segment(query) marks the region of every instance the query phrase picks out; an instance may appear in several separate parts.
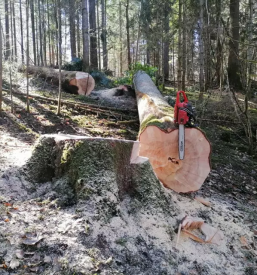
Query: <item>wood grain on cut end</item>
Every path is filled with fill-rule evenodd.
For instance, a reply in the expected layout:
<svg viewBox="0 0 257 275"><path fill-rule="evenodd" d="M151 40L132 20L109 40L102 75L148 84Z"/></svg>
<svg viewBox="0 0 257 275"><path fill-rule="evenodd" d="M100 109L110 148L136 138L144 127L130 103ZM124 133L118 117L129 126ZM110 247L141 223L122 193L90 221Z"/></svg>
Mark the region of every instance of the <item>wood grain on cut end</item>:
<svg viewBox="0 0 257 275"><path fill-rule="evenodd" d="M84 95L88 95L91 93L95 86L95 81L93 77L87 73L83 72L77 72L75 76L75 78L71 79L69 83L71 84L69 85L77 86L78 88L78 94Z"/></svg>
<svg viewBox="0 0 257 275"><path fill-rule="evenodd" d="M139 155L141 156L148 157L153 168L158 178L165 186L174 190L177 192L188 192L195 191L199 189L210 172L210 163L209 158L211 149L210 144L203 133L199 129L193 128L185 128L185 156L184 160L179 160L178 149L178 130L175 129L169 133L165 132L154 126L148 126L140 135L139 139L140 141L140 150Z"/></svg>

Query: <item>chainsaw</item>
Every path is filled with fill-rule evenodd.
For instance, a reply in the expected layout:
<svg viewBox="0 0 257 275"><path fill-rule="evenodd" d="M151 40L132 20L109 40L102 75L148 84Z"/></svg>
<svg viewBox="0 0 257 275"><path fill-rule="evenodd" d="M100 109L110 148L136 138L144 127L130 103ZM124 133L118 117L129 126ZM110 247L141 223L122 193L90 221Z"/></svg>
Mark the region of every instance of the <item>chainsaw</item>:
<svg viewBox="0 0 257 275"><path fill-rule="evenodd" d="M196 123L195 125L196 120L194 112L194 107L192 107L191 103L189 103L186 95L184 91L178 91L177 93L176 102L174 108L174 122L176 126L178 126L179 130L178 141L179 159L182 160L184 159L185 151L185 127L196 127ZM182 96L182 101L181 99Z"/></svg>

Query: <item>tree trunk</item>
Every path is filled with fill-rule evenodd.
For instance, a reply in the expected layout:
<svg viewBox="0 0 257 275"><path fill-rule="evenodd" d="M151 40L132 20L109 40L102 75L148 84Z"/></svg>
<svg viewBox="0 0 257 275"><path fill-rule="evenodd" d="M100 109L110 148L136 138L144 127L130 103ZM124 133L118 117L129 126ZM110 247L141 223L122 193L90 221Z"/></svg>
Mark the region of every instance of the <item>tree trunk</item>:
<svg viewBox="0 0 257 275"><path fill-rule="evenodd" d="M98 63L99 69L101 72L101 53L100 38L100 27L99 12L99 1L101 0L96 0L97 2L97 38L98 54Z"/></svg>
<svg viewBox="0 0 257 275"><path fill-rule="evenodd" d="M204 57L203 40L203 4L204 6L203 0L200 0L200 19L199 42L199 60L200 66L199 71L200 69L199 76L199 83L200 89L199 100L203 100L204 88Z"/></svg>
<svg viewBox="0 0 257 275"><path fill-rule="evenodd" d="M89 13L90 31L90 63L91 69L98 69L97 47L96 25L96 5L95 0L89 0Z"/></svg>
<svg viewBox="0 0 257 275"><path fill-rule="evenodd" d="M13 17L13 21L14 37L14 51L15 59L14 59L17 63L17 55L18 57L17 50L17 40L16 29L16 25L15 12L15 8L14 1L12 1L12 7Z"/></svg>
<svg viewBox="0 0 257 275"><path fill-rule="evenodd" d="M22 12L22 7L21 0L20 0L19 4L20 12L20 20L21 36L21 50L22 64L24 64L24 49L23 34L23 27Z"/></svg>
<svg viewBox="0 0 257 275"><path fill-rule="evenodd" d="M30 1L31 15L31 23L32 33L33 49L34 65L37 65L36 48L36 44L35 31L35 26L34 9L34 0L32 0Z"/></svg>
<svg viewBox="0 0 257 275"><path fill-rule="evenodd" d="M43 60L43 47L42 30L42 25L41 8L41 0L38 0L38 18L39 34L39 50L40 62L40 66L43 66L44 65Z"/></svg>
<svg viewBox="0 0 257 275"><path fill-rule="evenodd" d="M174 123L174 109L164 99L150 78L146 73L139 71L134 77L134 82L137 98L138 108L140 123L140 130L139 135L140 147L139 156L148 157L155 173L161 182L167 187L179 192L186 192L195 191L199 189L210 172L210 164L209 160L210 154L210 143L202 132L197 128L185 128L185 156L184 160L179 160L178 149L178 130Z"/></svg>
<svg viewBox="0 0 257 275"><path fill-rule="evenodd" d="M123 68L123 47L122 43L123 45L122 36L122 9L121 0L119 2L119 45L120 43L119 52L119 74L120 78L122 76Z"/></svg>
<svg viewBox="0 0 257 275"><path fill-rule="evenodd" d="M5 0L5 35L6 33L5 38L5 60L8 60L11 54L10 43L10 37L9 30L10 32L9 25L9 0Z"/></svg>
<svg viewBox="0 0 257 275"><path fill-rule="evenodd" d="M76 25L77 41L77 53L79 58L83 57L81 55L81 41L80 24L80 20L81 2L77 2L76 20Z"/></svg>
<svg viewBox="0 0 257 275"><path fill-rule="evenodd" d="M58 37L59 61L58 77L59 85L58 98L57 115L60 115L61 111L61 104L62 80L62 74L61 70L62 62L62 33L61 28L62 30L61 21L61 5L60 0L57 0L57 4L58 13L57 11L58 19Z"/></svg>
<svg viewBox="0 0 257 275"><path fill-rule="evenodd" d="M231 32L229 42L229 48L228 67L228 71L229 83L236 88L241 89L242 85L241 84L240 77L239 72L240 74L239 65L239 38L240 40L239 31L239 0L230 0L230 13L231 29L230 27Z"/></svg>
<svg viewBox="0 0 257 275"><path fill-rule="evenodd" d="M126 7L126 23L127 39L127 50L128 66L129 70L131 66L131 61L130 46L130 34L129 30L130 26L129 19L129 12L128 14L129 8L129 0L127 0Z"/></svg>
<svg viewBox="0 0 257 275"><path fill-rule="evenodd" d="M2 110L2 85L3 67L2 61L3 47L2 35L2 31L1 16L0 18L0 113Z"/></svg>
<svg viewBox="0 0 257 275"><path fill-rule="evenodd" d="M101 36L103 51L103 69L106 70L107 70L108 59L107 44L107 38L106 21L106 0L101 0L102 14L102 32Z"/></svg>
<svg viewBox="0 0 257 275"><path fill-rule="evenodd" d="M182 88L182 26L182 0L179 0L179 24L178 29L179 27L178 34L178 57L177 74L178 90L181 90Z"/></svg>
<svg viewBox="0 0 257 275"><path fill-rule="evenodd" d="M94 88L95 84L95 82L92 76L87 73L83 72L69 71L63 71L62 69L61 73L62 83L62 88L65 90L75 94L89 95ZM54 69L46 67L29 66L28 68L28 72L29 74L33 74L45 79L53 84L58 86L59 84L59 69ZM20 66L20 71L23 71L27 68L21 67Z"/></svg>
<svg viewBox="0 0 257 275"><path fill-rule="evenodd" d="M181 63L182 67L182 71L181 82L182 80L181 87L184 92L185 91L186 85L185 86L186 78L186 62L187 58L186 49L186 44L187 32L186 30L187 26L187 22L186 18L187 18L186 8L186 4L184 2L182 5L183 10L182 15L183 13L183 17L182 22L183 22L182 27L183 28L182 33L183 38L182 39L182 61Z"/></svg>
<svg viewBox="0 0 257 275"><path fill-rule="evenodd" d="M26 110L29 114L30 110L29 91L29 74L28 70L29 64L29 44L30 46L29 39L29 0L26 0L26 34L26 68L26 90L27 94L26 103Z"/></svg>
<svg viewBox="0 0 257 275"><path fill-rule="evenodd" d="M163 71L164 79L168 79L169 77L169 42L170 38L169 33L170 28L169 27L169 6L167 2L165 2L164 9L164 16L165 14L164 21L164 36L165 34L164 41L163 61L163 65L164 73Z"/></svg>
<svg viewBox="0 0 257 275"><path fill-rule="evenodd" d="M82 20L83 38L83 70L85 71L89 71L89 37L88 18L88 2L87 0L83 0L82 3Z"/></svg>
<svg viewBox="0 0 257 275"><path fill-rule="evenodd" d="M71 54L71 58L72 60L77 57L76 46L76 37L75 20L75 4L74 0L69 0L69 11L70 29L70 38Z"/></svg>

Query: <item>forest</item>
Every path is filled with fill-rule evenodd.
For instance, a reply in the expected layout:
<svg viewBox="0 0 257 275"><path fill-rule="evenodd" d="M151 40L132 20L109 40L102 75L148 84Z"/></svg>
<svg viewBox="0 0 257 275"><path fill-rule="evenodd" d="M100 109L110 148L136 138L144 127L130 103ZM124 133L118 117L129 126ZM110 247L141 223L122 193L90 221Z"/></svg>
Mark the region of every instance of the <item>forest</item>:
<svg viewBox="0 0 257 275"><path fill-rule="evenodd" d="M257 275L257 42L257 2L252 0L11 0L0 0L0 275L22 274L93 275L100 274L139 275L217 275L224 274Z"/></svg>

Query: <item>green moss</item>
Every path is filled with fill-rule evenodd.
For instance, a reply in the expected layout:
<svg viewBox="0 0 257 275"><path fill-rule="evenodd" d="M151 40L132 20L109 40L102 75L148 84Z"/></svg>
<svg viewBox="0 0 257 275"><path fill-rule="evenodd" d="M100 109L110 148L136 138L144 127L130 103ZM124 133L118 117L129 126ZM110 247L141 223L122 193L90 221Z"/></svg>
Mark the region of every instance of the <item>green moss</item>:
<svg viewBox="0 0 257 275"><path fill-rule="evenodd" d="M174 124L172 118L169 116L165 116L159 119L154 115L149 115L141 124L140 131L139 135L144 131L146 127L151 126L155 126L162 130L167 131L170 127L170 129L174 128Z"/></svg>

